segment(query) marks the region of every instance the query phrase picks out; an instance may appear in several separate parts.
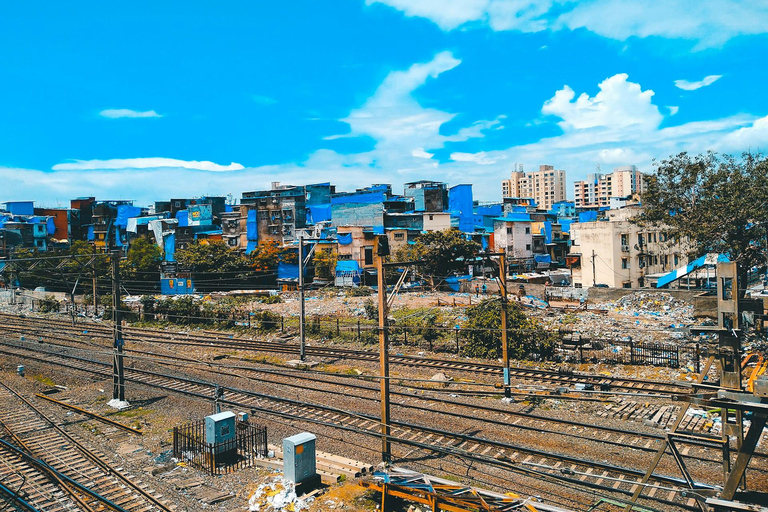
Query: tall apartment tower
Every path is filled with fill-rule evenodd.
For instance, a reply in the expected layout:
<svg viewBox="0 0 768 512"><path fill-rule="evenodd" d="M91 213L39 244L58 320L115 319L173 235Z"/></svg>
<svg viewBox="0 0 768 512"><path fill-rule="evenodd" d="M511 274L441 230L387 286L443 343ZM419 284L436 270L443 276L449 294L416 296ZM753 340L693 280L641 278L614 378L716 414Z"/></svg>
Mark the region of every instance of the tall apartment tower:
<svg viewBox="0 0 768 512"><path fill-rule="evenodd" d="M646 184L643 176L634 165L616 167L611 174L589 173L586 180L574 182L574 198L576 207L599 207L610 206L610 198L625 198L645 191Z"/></svg>
<svg viewBox="0 0 768 512"><path fill-rule="evenodd" d="M521 166L515 169L510 175L510 179L502 181L502 197L533 198L537 205L537 209L548 210L557 202L565 201L565 170L555 170L554 166L548 165L540 165L539 170L529 173L524 173Z"/></svg>

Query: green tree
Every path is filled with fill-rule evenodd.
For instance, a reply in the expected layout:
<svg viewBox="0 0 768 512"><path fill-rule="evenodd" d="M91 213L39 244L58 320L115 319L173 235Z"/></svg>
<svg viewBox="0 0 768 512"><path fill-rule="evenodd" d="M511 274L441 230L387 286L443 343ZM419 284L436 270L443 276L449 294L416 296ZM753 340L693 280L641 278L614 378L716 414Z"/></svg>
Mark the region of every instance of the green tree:
<svg viewBox="0 0 768 512"><path fill-rule="evenodd" d="M242 271L247 268L247 261L240 253L228 247L225 242L216 240L203 243L197 241L191 244L186 248L176 252L176 260L180 265L193 268L197 272L221 272Z"/></svg>
<svg viewBox="0 0 768 512"><path fill-rule="evenodd" d="M655 174L648 176L648 188L642 195L643 213L637 221L641 225L651 225L665 230L670 240L688 240L691 246L689 257L697 257L710 252L726 254L740 265L740 294L746 287L747 273L752 269L764 271L768 257L768 159L760 154L745 153L739 158L709 152L693 157L684 152L656 164Z"/></svg>
<svg viewBox="0 0 768 512"><path fill-rule="evenodd" d="M127 253L125 260L121 261L121 276L128 281L136 281L157 283L160 277L159 266L162 259L162 253L159 247L155 244L143 238L137 238L131 245Z"/></svg>
<svg viewBox="0 0 768 512"><path fill-rule="evenodd" d="M395 255L395 261L418 260L425 262L419 266L419 271L428 276L434 288L436 279L441 279L457 272L465 272L467 267L467 261L475 257L479 252L481 248L480 244L466 238L464 234L456 229L428 232L420 235L415 245L399 250Z"/></svg>
<svg viewBox="0 0 768 512"><path fill-rule="evenodd" d="M501 330L501 301L496 298L489 298L467 309L467 320L463 325L463 335L466 340L461 350L463 356L479 357L496 359L502 357ZM519 303L507 303L508 350L510 358L520 359L531 358L549 358L553 353L557 337L554 333L544 329L538 320L527 316Z"/></svg>
<svg viewBox="0 0 768 512"><path fill-rule="evenodd" d="M330 249L316 249L315 254L313 259L315 271L315 277L325 280L333 280L335 277L335 270L337 259L336 253Z"/></svg>

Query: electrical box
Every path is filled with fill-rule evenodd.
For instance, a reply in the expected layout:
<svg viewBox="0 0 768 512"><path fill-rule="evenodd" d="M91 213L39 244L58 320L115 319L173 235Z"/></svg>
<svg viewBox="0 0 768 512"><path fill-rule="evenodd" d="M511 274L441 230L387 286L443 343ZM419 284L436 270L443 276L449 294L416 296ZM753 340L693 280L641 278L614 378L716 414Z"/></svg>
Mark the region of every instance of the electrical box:
<svg viewBox="0 0 768 512"><path fill-rule="evenodd" d="M217 451L224 451L228 448L222 444L235 440L236 435L235 420L236 416L232 411L227 411L205 417L205 427L206 443L215 445Z"/></svg>
<svg viewBox="0 0 768 512"><path fill-rule="evenodd" d="M315 452L316 436L309 433L302 433L283 439L284 477L289 481L298 484L316 476L316 461Z"/></svg>

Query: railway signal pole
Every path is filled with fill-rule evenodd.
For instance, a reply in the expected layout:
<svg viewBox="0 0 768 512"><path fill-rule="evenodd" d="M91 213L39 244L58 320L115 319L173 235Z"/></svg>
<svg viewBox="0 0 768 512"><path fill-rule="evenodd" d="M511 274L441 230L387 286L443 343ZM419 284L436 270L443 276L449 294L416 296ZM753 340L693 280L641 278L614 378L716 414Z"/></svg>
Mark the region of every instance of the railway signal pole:
<svg viewBox="0 0 768 512"><path fill-rule="evenodd" d="M123 362L123 348L124 342L122 328L122 320L120 308L121 304L120 279L119 270L119 252L114 250L111 254L112 272L113 317L114 324L113 337L114 347L115 351L113 361L113 403L118 406L125 401L125 382Z"/></svg>

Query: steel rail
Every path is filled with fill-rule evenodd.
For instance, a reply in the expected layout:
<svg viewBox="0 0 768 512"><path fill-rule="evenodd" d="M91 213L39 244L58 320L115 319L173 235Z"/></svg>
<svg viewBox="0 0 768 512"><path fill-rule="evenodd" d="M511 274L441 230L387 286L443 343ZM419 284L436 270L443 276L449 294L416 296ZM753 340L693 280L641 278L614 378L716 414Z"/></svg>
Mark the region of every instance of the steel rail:
<svg viewBox="0 0 768 512"><path fill-rule="evenodd" d="M627 389L637 392L663 392L671 394L689 394L693 391L689 385L643 379L606 376L573 372L519 368L511 368L512 376L524 379L541 380L564 383L576 383L597 385L606 384L615 388ZM280 353L298 353L299 346L295 344L266 342L239 338L226 338L185 333L173 333L169 339L169 332L150 329L126 328L124 332L127 340L150 342L154 339L168 345L194 346L251 349ZM418 366L434 368L445 368L458 371L493 374L501 374L501 366L489 363L465 362L447 359L400 355L390 355L390 362L407 366ZM319 347L306 347L307 353L318 356L374 361L378 359L378 354L370 351ZM76 331L80 336L105 337L111 333L105 327L91 324L87 334L60 321L45 320L42 322L57 326L59 330ZM4 325L0 328L13 329L10 325ZM21 318L13 315L3 315L17 319ZM186 338L186 340L177 340L176 336Z"/></svg>
<svg viewBox="0 0 768 512"><path fill-rule="evenodd" d="M349 417L378 422L379 418L372 415L353 412L329 406L305 402L288 398L280 397L227 386L219 386L217 384L196 379L170 375L132 368L126 370L126 378L134 382L203 399L209 401L213 391L217 386L232 394L237 394L247 397L281 403L300 408L305 411L309 408L327 413L335 413ZM393 421L392 426L469 442L561 461L577 465L595 468L632 477L643 477L644 471L579 458L571 456L551 453L545 451L479 437L446 431L441 429L398 421ZM75 360L107 369L109 364L75 356L56 354L50 354L65 359ZM100 374L104 376L111 376L111 371L78 366L57 362L57 364L77 370ZM652 480L670 484L685 484L685 479L661 475L654 475ZM170 385L175 382L181 382L202 387L206 392L177 389ZM254 403L222 400L232 405L254 409ZM292 418L314 423L319 422L312 418L293 415ZM161 382L153 382L149 379L143 379L131 374L147 375L161 380ZM361 429L359 433L380 437L380 432L372 433ZM48 364L52 361L33 355L32 358ZM711 485L699 483L697 488L712 489ZM277 414L275 410L265 408L261 410L268 414ZM425 447L439 451L435 445L424 445ZM408 441L401 438L392 438L399 443ZM627 484L636 485L635 480L627 480ZM328 425L338 427L335 422ZM27 350L23 347L14 347Z"/></svg>
<svg viewBox="0 0 768 512"><path fill-rule="evenodd" d="M1 385L20 400L31 409L55 430L68 440L74 446L89 460L108 474L114 476L155 506L164 512L174 512L160 501L124 475L119 471L113 468L107 463L83 445L47 416L38 408L28 400L4 383L0 382Z"/></svg>

